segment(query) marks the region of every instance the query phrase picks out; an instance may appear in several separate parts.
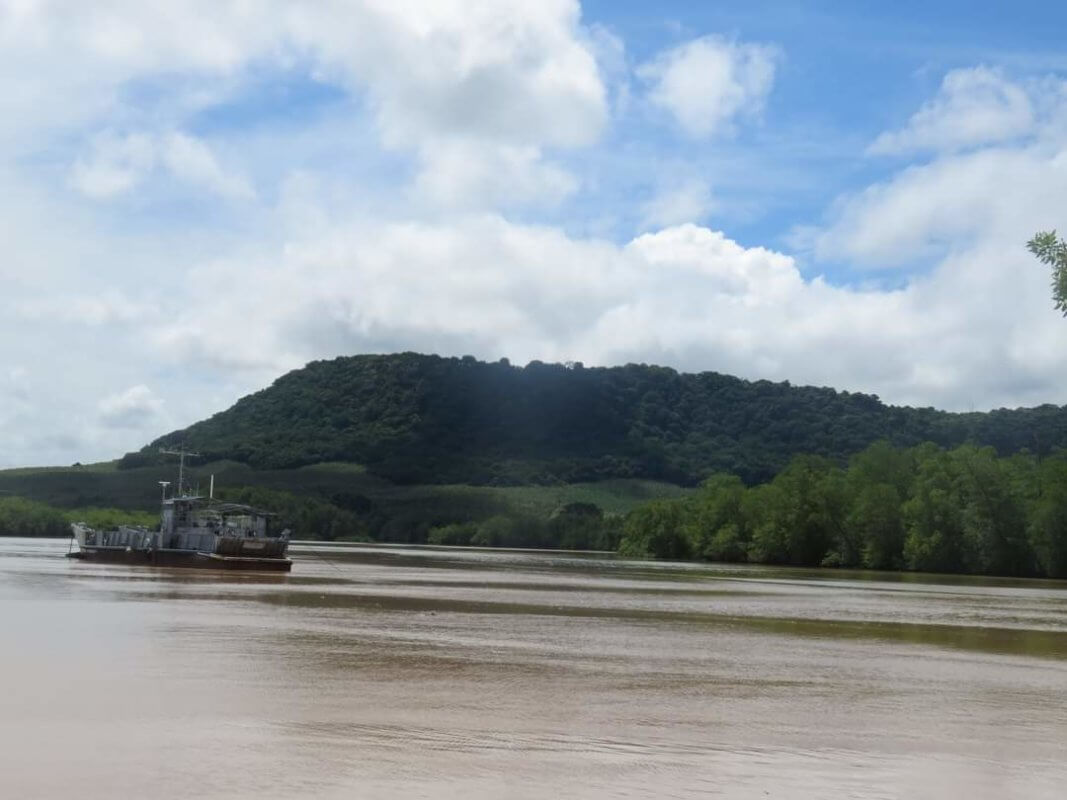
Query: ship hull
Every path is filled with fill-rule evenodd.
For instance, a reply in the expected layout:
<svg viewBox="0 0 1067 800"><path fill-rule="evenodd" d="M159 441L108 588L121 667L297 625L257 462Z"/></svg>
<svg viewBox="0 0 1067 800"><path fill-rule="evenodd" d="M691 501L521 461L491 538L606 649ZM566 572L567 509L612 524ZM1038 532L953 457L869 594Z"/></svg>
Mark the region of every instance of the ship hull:
<svg viewBox="0 0 1067 800"><path fill-rule="evenodd" d="M293 562L288 558L268 557L229 556L209 553L181 551L113 549L97 549L89 548L70 553L69 557L90 562L205 569L271 572L290 572Z"/></svg>

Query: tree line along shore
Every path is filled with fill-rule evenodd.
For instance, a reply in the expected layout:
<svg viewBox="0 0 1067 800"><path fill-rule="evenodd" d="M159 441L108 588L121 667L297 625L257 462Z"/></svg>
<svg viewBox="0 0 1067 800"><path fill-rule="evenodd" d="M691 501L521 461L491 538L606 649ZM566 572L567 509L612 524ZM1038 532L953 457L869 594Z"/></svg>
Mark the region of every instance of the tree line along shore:
<svg viewBox="0 0 1067 800"><path fill-rule="evenodd" d="M823 456L797 455L769 481L748 486L736 474L716 473L692 489L637 482L534 487L394 486L367 475L362 485L350 469L334 476L335 484L304 485L305 494L269 486L239 486L221 490L222 497L276 510L280 524L309 539L617 551L623 557L792 565L1062 578L1067 577L1067 452L1039 456L1025 451L1000 457L993 448L964 445L949 449L928 443L908 448L877 441L841 465ZM153 526L156 516L147 510L64 508L20 497L0 496L0 533L25 536L65 536L73 519L104 527L121 523Z"/></svg>

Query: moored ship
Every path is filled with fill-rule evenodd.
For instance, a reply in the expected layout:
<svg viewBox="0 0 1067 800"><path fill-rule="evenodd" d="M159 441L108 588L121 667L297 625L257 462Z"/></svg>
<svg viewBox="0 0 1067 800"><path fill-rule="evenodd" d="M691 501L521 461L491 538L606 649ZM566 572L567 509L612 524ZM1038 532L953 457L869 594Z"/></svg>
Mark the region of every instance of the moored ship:
<svg viewBox="0 0 1067 800"><path fill-rule="evenodd" d="M184 457L190 453L178 452L182 459L177 488L173 496L166 497L168 482L162 482L162 504L160 525L158 531L136 526L122 526L108 530L96 530L83 523L72 523L72 533L78 549L67 554L73 558L102 562L263 571L290 571L292 563L286 556L290 533L288 529L276 533L272 528L272 513L247 505L214 500L213 483L208 498L188 491L184 485Z"/></svg>

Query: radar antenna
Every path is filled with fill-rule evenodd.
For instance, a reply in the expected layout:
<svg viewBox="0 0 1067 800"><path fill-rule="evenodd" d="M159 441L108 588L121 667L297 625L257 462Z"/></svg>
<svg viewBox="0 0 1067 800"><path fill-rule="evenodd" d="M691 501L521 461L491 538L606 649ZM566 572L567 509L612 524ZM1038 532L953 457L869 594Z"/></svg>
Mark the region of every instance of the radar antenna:
<svg viewBox="0 0 1067 800"><path fill-rule="evenodd" d="M185 496L184 471L185 456L198 457L201 455L196 452L186 451L180 448L176 450L170 449L160 448L159 452L165 454L176 455L180 457L179 468L179 473L176 490L176 496Z"/></svg>

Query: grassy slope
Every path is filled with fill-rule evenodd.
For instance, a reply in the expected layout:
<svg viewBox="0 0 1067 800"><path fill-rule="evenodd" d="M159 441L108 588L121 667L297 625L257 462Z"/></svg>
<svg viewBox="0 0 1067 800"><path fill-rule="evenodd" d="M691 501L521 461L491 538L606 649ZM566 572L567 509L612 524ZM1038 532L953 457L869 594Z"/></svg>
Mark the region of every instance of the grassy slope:
<svg viewBox="0 0 1067 800"><path fill-rule="evenodd" d="M455 485L398 485L371 474L358 465L332 463L320 464L293 470L254 470L243 464L223 461L199 466L190 471L189 482L206 493L210 475L215 474L215 487L259 486L329 499L339 494L366 499L389 516L430 507L448 507L476 519L498 513L525 514L546 517L561 505L573 502L592 502L607 512L624 513L648 499L680 496L688 490L670 484L644 480L620 479L597 482L548 486L495 487ZM19 495L64 509L79 508L116 508L151 511L158 510L160 480L175 481L176 470L173 465L116 470L112 462L86 466L0 470L0 492Z"/></svg>

